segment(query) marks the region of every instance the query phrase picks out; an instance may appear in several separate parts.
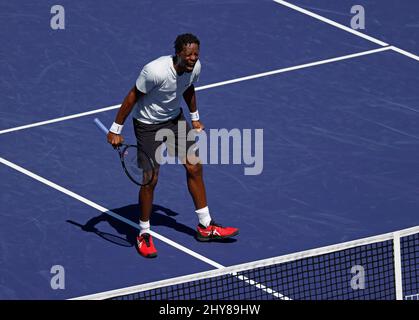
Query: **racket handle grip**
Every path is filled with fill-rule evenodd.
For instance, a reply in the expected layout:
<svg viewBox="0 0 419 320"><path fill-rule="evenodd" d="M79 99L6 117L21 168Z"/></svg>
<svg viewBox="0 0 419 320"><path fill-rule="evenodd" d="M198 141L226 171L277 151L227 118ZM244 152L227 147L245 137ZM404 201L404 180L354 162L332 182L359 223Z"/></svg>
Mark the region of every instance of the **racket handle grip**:
<svg viewBox="0 0 419 320"><path fill-rule="evenodd" d="M100 130L102 130L106 135L109 131L101 121L97 118L95 118L94 121L96 125L97 125Z"/></svg>

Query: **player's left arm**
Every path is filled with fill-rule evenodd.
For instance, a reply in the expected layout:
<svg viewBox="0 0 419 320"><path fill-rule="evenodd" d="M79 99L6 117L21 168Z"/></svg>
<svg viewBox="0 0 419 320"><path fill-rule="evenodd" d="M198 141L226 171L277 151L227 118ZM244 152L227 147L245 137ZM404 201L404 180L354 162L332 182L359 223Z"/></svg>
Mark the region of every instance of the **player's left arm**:
<svg viewBox="0 0 419 320"><path fill-rule="evenodd" d="M204 129L204 126L200 120L199 115L197 108L196 97L195 89L193 84L191 84L186 90L183 94L184 99L189 109L191 115L192 125L193 128L198 130L199 131Z"/></svg>

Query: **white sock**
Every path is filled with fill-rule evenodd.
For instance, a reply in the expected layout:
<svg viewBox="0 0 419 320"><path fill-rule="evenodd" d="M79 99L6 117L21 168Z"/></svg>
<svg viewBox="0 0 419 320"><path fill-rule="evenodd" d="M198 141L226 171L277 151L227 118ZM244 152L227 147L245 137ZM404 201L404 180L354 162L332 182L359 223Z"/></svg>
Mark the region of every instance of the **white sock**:
<svg viewBox="0 0 419 320"><path fill-rule="evenodd" d="M208 207L207 205L206 207L199 209L195 211L197 213L199 221L199 223L206 227L208 227L211 221L211 218Z"/></svg>
<svg viewBox="0 0 419 320"><path fill-rule="evenodd" d="M140 236L144 233L150 233L150 223L149 221L145 221L145 222L140 220L139 227L140 225Z"/></svg>

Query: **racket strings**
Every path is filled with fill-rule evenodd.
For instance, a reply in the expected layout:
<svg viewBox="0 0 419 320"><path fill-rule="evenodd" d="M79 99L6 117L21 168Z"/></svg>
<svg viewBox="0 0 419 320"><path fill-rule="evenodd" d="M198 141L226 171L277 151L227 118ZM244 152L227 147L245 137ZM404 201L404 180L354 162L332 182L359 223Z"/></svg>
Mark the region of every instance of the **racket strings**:
<svg viewBox="0 0 419 320"><path fill-rule="evenodd" d="M153 170L152 162L147 155L135 146L129 146L122 150L122 158L126 171L130 178L134 180L138 184L147 184L151 179L152 174L150 174Z"/></svg>

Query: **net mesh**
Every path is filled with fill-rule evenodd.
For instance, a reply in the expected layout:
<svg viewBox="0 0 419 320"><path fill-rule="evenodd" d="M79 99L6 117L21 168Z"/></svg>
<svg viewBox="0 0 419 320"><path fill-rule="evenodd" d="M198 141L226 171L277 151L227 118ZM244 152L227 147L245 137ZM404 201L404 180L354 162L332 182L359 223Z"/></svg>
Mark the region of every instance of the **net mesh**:
<svg viewBox="0 0 419 320"><path fill-rule="evenodd" d="M419 228L413 228L415 233L400 237L400 252L396 251L392 234L374 237L369 242L364 239L353 242L275 258L258 261L242 265L164 281L164 285L158 284L148 284L136 287L137 291L133 293L133 287L125 292L121 291L105 294L102 298L122 300L279 300L283 299L302 300L395 300L397 288L396 282L397 274L402 274L403 298L407 300L419 300L418 281L419 251ZM401 265L401 270L395 273L395 255L400 257Z"/></svg>
<svg viewBox="0 0 419 320"><path fill-rule="evenodd" d="M294 300L365 299L373 300L388 299L395 299L393 251L392 241L386 241L330 253L243 271L211 278L174 285L117 297L113 299L168 300L198 300L261 300L284 299L289 298Z"/></svg>

